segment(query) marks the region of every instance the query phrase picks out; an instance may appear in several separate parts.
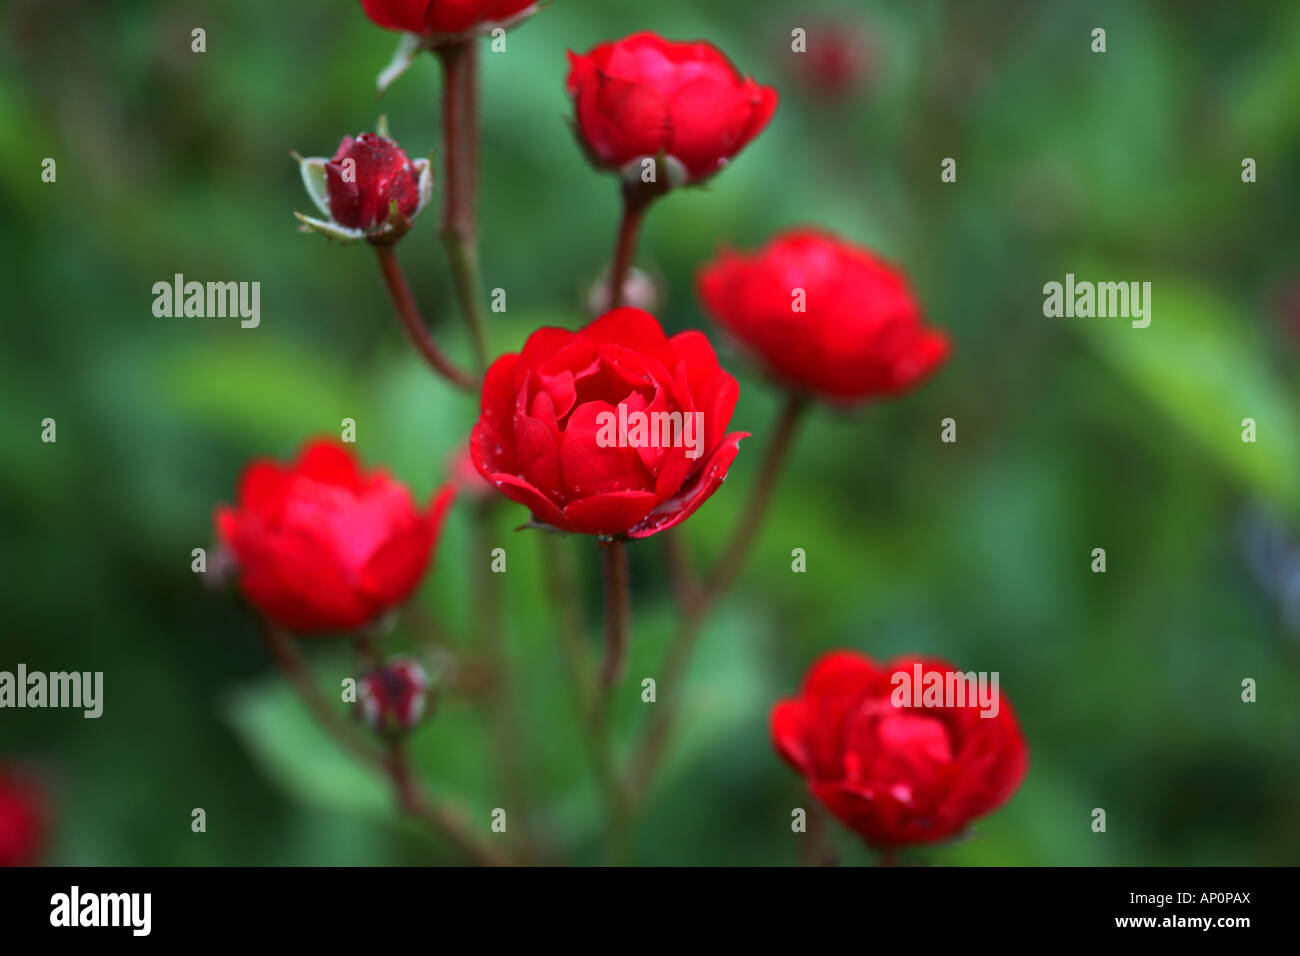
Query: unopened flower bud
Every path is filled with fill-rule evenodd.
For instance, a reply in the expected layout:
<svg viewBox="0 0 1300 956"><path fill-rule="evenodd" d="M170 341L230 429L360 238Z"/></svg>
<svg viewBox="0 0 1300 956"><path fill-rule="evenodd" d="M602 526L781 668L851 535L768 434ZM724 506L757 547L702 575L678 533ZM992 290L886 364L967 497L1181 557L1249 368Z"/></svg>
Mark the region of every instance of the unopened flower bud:
<svg viewBox="0 0 1300 956"><path fill-rule="evenodd" d="M431 681L424 670L415 660L399 656L364 677L359 685L358 704L359 713L368 726L382 734L393 735L404 733L417 725L424 714Z"/></svg>
<svg viewBox="0 0 1300 956"><path fill-rule="evenodd" d="M433 184L432 165L428 159L411 160L395 141L380 133L362 133L356 139L345 135L332 159L312 158L299 160L305 185L310 196L327 219L321 220L297 214L305 229L322 233L339 241L354 241L363 237L375 241L391 241L401 236L432 198Z"/></svg>

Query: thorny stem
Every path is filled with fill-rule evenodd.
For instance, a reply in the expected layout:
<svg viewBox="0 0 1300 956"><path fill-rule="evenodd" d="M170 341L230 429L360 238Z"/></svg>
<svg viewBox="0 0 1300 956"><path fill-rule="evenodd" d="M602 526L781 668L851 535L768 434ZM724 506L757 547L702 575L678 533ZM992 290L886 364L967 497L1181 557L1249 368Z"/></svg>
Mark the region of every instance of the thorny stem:
<svg viewBox="0 0 1300 956"><path fill-rule="evenodd" d="M724 553L684 609L679 626L668 648L658 686L665 698L658 706L629 769L630 782L625 789L630 793L644 795L664 754L682 698L681 687L686 669L708 613L738 573L761 526L778 478L783 468L806 405L804 398L791 395L784 406L738 524Z"/></svg>
<svg viewBox="0 0 1300 956"><path fill-rule="evenodd" d="M400 322L410 341L433 370L456 387L465 391L473 391L476 385L473 377L453 363L434 341L416 303L399 263L393 245L374 244L375 249L381 271Z"/></svg>
<svg viewBox="0 0 1300 956"><path fill-rule="evenodd" d="M347 723L321 691L312 676L304 658L288 633L276 626L268 624L263 630L272 655L300 697L322 726L338 744L360 762L379 769L388 776L403 809L447 838L477 863L484 865L510 865L509 859L473 835L468 822L460 811L424 792L410 772L404 751L399 744L393 744L388 754L373 747Z"/></svg>
<svg viewBox="0 0 1300 956"><path fill-rule="evenodd" d="M474 39L440 45L434 49L442 68L442 133L444 158L442 238L463 316L468 328L479 371L486 366L487 356L479 291L480 279L477 243L476 204L478 137L477 97L477 45Z"/></svg>

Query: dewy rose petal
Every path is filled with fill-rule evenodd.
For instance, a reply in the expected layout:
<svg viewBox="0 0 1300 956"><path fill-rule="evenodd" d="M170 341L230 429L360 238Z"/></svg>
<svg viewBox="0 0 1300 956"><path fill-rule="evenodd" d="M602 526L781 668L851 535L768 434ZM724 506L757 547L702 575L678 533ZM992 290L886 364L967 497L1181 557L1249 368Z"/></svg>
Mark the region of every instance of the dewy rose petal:
<svg viewBox="0 0 1300 956"><path fill-rule="evenodd" d="M476 468L503 494L529 508L538 521L568 532L644 538L676 525L695 511L721 484L745 434L726 432L738 395L737 381L720 367L710 343L700 332L688 331L668 339L654 317L638 309L622 308L607 313L577 332L545 327L531 334L520 353L502 356L489 368L483 384L481 414L472 434L471 449ZM696 445L603 441L603 430L610 422L641 414L700 422Z"/></svg>
<svg viewBox="0 0 1300 956"><path fill-rule="evenodd" d="M799 696L779 702L770 713L770 730L776 750L804 777L813 795L843 822L878 849L933 842L956 836L973 820L1004 804L1018 787L1027 770L1027 748L1009 701L997 694L991 707L942 701L938 706L913 706L910 698L901 706L896 704L897 674L954 675L955 669L943 661L905 658L879 666L864 655L841 650L823 655L808 672Z"/></svg>
<svg viewBox="0 0 1300 956"><path fill-rule="evenodd" d="M687 182L698 182L716 173L764 128L777 108L777 92L741 75L722 53L707 42L670 42L650 32L641 32L618 41L598 45L585 55L569 52L570 70L566 85L574 104L576 130L591 160L599 166L619 171L639 159L665 157L671 168L662 172L665 177L679 169Z"/></svg>
<svg viewBox="0 0 1300 956"><path fill-rule="evenodd" d="M242 475L236 507L222 506L216 513L217 533L237 564L239 588L249 602L274 623L300 634L354 630L374 621L410 596L425 572L455 492L450 486L439 491L425 512L418 511L407 489L382 471L363 472L346 447L328 440L309 443L295 463L286 467L270 461L254 462Z"/></svg>
<svg viewBox="0 0 1300 956"><path fill-rule="evenodd" d="M813 392L828 401L850 403L907 390L931 374L950 354L948 337L923 322L921 310L903 274L869 251L817 230L801 229L781 234L752 256L726 251L701 271L698 290L704 308L747 349L755 353L774 377L798 390Z"/></svg>

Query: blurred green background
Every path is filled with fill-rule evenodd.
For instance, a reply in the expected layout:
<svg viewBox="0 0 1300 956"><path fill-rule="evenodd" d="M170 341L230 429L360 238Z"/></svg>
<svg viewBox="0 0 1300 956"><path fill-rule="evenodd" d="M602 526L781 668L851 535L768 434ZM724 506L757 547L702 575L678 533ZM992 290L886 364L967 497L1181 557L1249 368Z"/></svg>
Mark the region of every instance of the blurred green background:
<svg viewBox="0 0 1300 956"><path fill-rule="evenodd" d="M512 350L539 324L576 325L609 253L617 209L613 180L585 166L566 123L565 53L641 29L712 41L783 98L773 123L709 188L672 195L650 214L639 260L664 286L660 317L672 331L706 324L693 294L693 273L724 242L751 249L780 227L815 222L875 247L908 269L931 320L955 337L954 360L918 392L849 417L819 410L804 432L744 575L710 622L690 676L687 728L650 798L635 853L638 863L795 863L789 810L811 800L769 746L766 711L827 648L939 654L966 669L998 671L1031 745L1031 770L1019 793L961 843L909 853L909 860L969 864L1280 864L1299 860L1300 443L1294 370L1300 342L1300 5L1192 3L793 3L788 0L558 0L482 57L481 235L486 287L507 290L508 313L490 317L493 350ZM459 859L393 815L386 792L322 739L275 675L248 610L189 571L191 548L211 545L211 516L252 456L289 457L304 439L357 419L359 453L428 495L473 421L476 404L433 380L399 335L369 251L295 233L292 211L311 211L288 150L320 156L387 113L393 134L414 156L436 147L438 70L426 56L379 100L373 87L398 38L368 23L352 0L169 2L11 0L0 13L0 222L4 341L0 352L1 668L104 670L105 716L90 722L75 711L0 711L0 760L37 769L57 805L48 862L75 864L362 864ZM513 532L524 510L504 504L492 543L509 549L504 609L533 828L569 860L599 860L601 816L544 585L536 532ZM474 694L450 693L414 742L424 776L483 823L506 799ZM752 480L777 404L766 384L728 352L743 389L733 427L753 432L724 487L684 528L698 563L717 554ZM1082 278L1153 281L1153 322L1043 318L1041 287L1070 271ZM235 320L155 318L151 286L180 272L190 279L262 282L261 327L244 331ZM474 661L468 600L469 519L459 505L418 600ZM673 617L658 541L633 546L634 676L653 675ZM417 294L455 355L467 357L431 209L399 249ZM862 32L871 52L857 88L834 97L800 73L788 37L796 25L818 38ZM598 572L591 540L563 541L580 565L589 623L598 621ZM336 644L309 648L324 681L350 672ZM629 681L619 732L629 735L646 712ZM870 861L851 834L832 829L844 861ZM385 646L412 646L417 620L406 614ZM959 442L940 443L940 419L957 418ZM940 183L940 159L958 159L958 183ZM791 548L807 549L808 573L790 573ZM1089 51L1093 27L1107 28L1108 53ZM1258 681L1259 703L1240 702L1242 678ZM1092 808L1107 809L1108 833L1089 831ZM44 417L57 419L58 443L40 443ZM190 832L193 807L207 810L207 834ZM42 158L57 159L57 183L41 183ZM1094 547L1109 555L1104 576L1088 570ZM207 30L207 53L190 52L192 28ZM1245 156L1258 161L1258 183L1240 181ZM1244 417L1257 420L1258 443L1240 441Z"/></svg>

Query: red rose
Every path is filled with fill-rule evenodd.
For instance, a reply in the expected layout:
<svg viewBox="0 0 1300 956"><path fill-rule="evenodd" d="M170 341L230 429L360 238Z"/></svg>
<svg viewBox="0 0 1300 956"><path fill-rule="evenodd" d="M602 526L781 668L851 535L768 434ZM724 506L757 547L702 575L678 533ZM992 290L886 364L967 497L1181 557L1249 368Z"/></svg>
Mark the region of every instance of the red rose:
<svg viewBox="0 0 1300 956"><path fill-rule="evenodd" d="M349 450L330 441L316 441L305 448L296 462L287 467L268 461L257 461L245 469L240 482L237 507L220 506L215 516L219 541L234 554L242 593L265 617L297 633L353 630L374 620L410 596L424 573L455 490L449 487L438 493L425 513L418 512L407 489L380 470L363 474Z"/></svg>
<svg viewBox="0 0 1300 956"><path fill-rule="evenodd" d="M356 140L345 135L333 157L324 167L329 208L334 221L349 228L367 231L388 219L391 201L396 201L401 215L412 218L420 204L419 171L395 141L372 133L362 133Z"/></svg>
<svg viewBox="0 0 1300 956"><path fill-rule="evenodd" d="M932 372L947 356L950 348L946 335L923 324L920 309L902 273L864 249L816 231L801 230L785 233L751 256L725 251L701 272L698 289L705 309L745 346L757 353L772 375L798 389L808 390L835 401L852 401L908 389Z"/></svg>
<svg viewBox="0 0 1300 956"><path fill-rule="evenodd" d="M430 682L423 668L415 661L408 658L395 658L363 678L359 686L358 706L362 719L376 731L387 734L399 734L412 728L423 718Z"/></svg>
<svg viewBox="0 0 1300 956"><path fill-rule="evenodd" d="M529 11L538 0L360 0L367 17L381 27L424 35L462 34L474 28L501 23Z"/></svg>
<svg viewBox="0 0 1300 956"><path fill-rule="evenodd" d="M676 162L687 181L697 181L714 174L762 130L776 110L777 92L740 75L722 53L707 42L674 43L645 31L616 42L597 45L586 56L569 53L571 67L566 88L574 100L577 132L594 163L617 170L636 160L663 154Z"/></svg>
<svg viewBox="0 0 1300 956"><path fill-rule="evenodd" d="M881 849L940 840L959 834L970 821L1002 805L1016 789L1027 770L1027 748L1008 700L996 694L986 716L977 702L961 706L913 706L910 686L894 675L907 674L910 682L919 663L924 687L930 673L949 675L955 669L942 661L904 658L879 667L862 654L841 651L823 655L808 673L800 695L776 704L770 719L772 737L779 754L804 775L814 796L873 846Z"/></svg>
<svg viewBox="0 0 1300 956"><path fill-rule="evenodd" d="M44 795L26 779L0 769L0 866L26 866L37 862L46 840L46 816Z"/></svg>
<svg viewBox="0 0 1300 956"><path fill-rule="evenodd" d="M571 532L643 538L678 524L691 514L720 486L745 434L726 432L738 395L737 380L720 368L713 349L702 333L690 330L668 339L654 317L638 309L624 308L608 312L578 332L546 327L531 334L520 353L502 356L488 369L483 386L480 418L472 432L471 451L478 470L506 496L528 507L538 521Z"/></svg>

